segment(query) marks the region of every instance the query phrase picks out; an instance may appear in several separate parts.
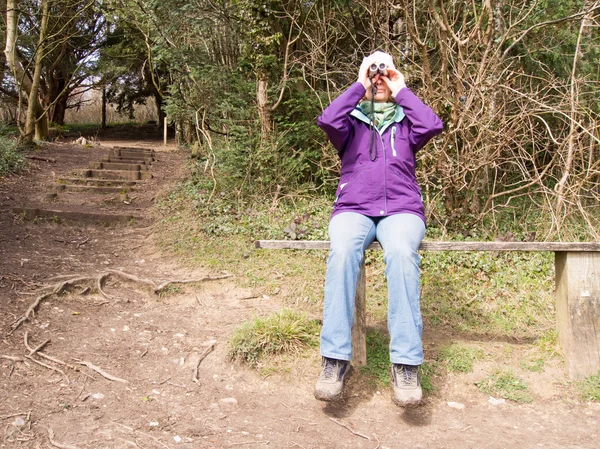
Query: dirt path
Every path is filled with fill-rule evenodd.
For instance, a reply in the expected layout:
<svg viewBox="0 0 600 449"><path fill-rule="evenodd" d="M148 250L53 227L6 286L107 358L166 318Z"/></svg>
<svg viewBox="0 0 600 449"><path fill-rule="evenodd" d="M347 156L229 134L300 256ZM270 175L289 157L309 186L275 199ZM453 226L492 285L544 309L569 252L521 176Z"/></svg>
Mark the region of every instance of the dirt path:
<svg viewBox="0 0 600 449"><path fill-rule="evenodd" d="M35 317L10 335L11 325L22 316L37 296L39 286L58 276L77 274L95 276L112 268L160 283L169 279L188 279L219 275L198 266L185 266L156 248L151 226L154 198L182 173L186 155L152 141L116 141L102 135L101 146L86 148L69 143L51 144L35 155L57 162L32 161L30 173L0 181L0 357L0 398L1 448L219 448L223 447L320 448L539 448L598 448L600 405L576 402L564 389L565 377L559 365L534 379L535 402L523 406L510 402L494 406L473 384L479 373L439 379L438 391L422 408L402 410L392 404L386 391L377 392L352 376L345 400L329 406L313 399L312 388L319 369L317 358L296 360L288 373L277 373L262 379L257 373L228 361L225 344L234 328L253 315L280 309L274 299L253 298L231 278L174 287L162 295L155 295L139 284L109 278L104 289L111 299L95 294L81 294L82 288L42 302ZM57 177L107 155L109 146L124 145L155 148L158 160L152 166L153 179L147 181L132 202L93 195L72 196L56 204L76 210L103 207L105 212L127 211L144 216L143 221L122 225L71 224L49 220L25 220L13 213L11 208L35 204L45 207L44 198ZM29 358L24 336L33 350L49 338L50 342ZM39 351L78 369L62 366L40 357ZM62 370L64 375L34 362L32 358ZM450 408L448 401L463 403L464 409ZM436 336L426 336L426 345L435 345ZM521 348L515 346L511 357L518 358ZM199 365L199 357L215 345Z"/></svg>

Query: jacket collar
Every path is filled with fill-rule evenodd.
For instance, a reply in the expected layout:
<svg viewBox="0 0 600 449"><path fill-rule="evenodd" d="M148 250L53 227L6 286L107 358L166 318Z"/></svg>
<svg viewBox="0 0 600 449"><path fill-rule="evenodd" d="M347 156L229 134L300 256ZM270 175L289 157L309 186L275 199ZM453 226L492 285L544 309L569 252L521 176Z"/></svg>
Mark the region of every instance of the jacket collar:
<svg viewBox="0 0 600 449"><path fill-rule="evenodd" d="M405 114L402 107L398 105L396 115L392 123L390 123L382 127L378 132L382 135L387 128L393 123L397 123L401 122L404 118ZM369 117L362 112L357 106L350 114L350 115L367 124L373 126L372 122Z"/></svg>

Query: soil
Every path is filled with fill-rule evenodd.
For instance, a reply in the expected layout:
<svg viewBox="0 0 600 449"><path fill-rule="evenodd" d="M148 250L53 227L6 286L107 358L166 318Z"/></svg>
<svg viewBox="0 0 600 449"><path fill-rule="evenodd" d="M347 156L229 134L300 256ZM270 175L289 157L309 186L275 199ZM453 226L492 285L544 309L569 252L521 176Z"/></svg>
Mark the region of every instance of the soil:
<svg viewBox="0 0 600 449"><path fill-rule="evenodd" d="M227 359L227 342L235 327L254 315L280 309L285 297L266 298L240 286L241 280L183 262L159 248L153 229L155 199L184 175L186 154L162 143L160 134L148 126L122 133L100 133L89 149L68 139L44 145L34 156L55 161L31 160L28 172L0 180L0 434L0 448L219 448L223 447L320 448L540 448L598 448L600 405L579 401L560 361L549 362L542 373L524 373L535 397L528 405L509 401L496 405L473 384L489 373L489 361L477 364L473 373L435 378L436 389L420 407L400 409L391 402L388 391L378 391L359 374L351 375L343 399L330 405L313 399L312 390L319 371L318 356L287 361L284 369L265 376ZM154 148L157 159L152 165L153 178L142 183L126 195L62 192L52 197L57 179L107 155L112 146ZM112 269L159 283L170 280L206 279L195 284L173 284L157 295L144 284L113 275L107 278L101 294L80 285L43 300L34 315L11 334L14 323L24 316L44 286L55 286L76 274L93 280ZM59 217L29 220L12 210L25 207L69 211L135 215L139 219L123 224L104 225L93 221L69 222ZM531 349L529 345L478 341L498 361L514 367ZM424 341L428 353L455 336L425 332ZM59 360L62 364L43 358L40 353Z"/></svg>

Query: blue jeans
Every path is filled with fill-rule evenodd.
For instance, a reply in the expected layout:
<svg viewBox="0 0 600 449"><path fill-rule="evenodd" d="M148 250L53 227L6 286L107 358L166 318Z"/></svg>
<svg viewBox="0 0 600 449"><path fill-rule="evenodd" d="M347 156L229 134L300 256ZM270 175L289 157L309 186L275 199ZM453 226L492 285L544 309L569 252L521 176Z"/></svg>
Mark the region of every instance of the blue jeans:
<svg viewBox="0 0 600 449"><path fill-rule="evenodd" d="M366 247L377 238L383 248L388 288L388 328L390 335L390 359L392 363L412 365L421 365L424 359L421 339L422 331L422 319L420 309L420 259L418 248L425 235L425 224L416 214L398 214L385 217L368 217L354 212L346 212L335 215L330 221L329 230L331 245L327 266L325 285L325 295L320 350L323 357L349 361L352 357L351 331L354 320L354 302L360 270Z"/></svg>

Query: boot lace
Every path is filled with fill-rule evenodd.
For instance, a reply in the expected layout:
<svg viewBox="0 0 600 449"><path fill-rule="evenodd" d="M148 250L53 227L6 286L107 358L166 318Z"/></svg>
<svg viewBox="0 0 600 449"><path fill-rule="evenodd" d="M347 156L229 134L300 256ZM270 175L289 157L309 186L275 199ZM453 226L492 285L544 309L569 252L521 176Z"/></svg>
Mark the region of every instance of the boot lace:
<svg viewBox="0 0 600 449"><path fill-rule="evenodd" d="M327 359L324 363L322 374L322 379L327 380L334 378L336 366L336 362L331 361Z"/></svg>
<svg viewBox="0 0 600 449"><path fill-rule="evenodd" d="M400 384L404 386L416 386L418 383L418 372L416 367L401 365L396 365L395 368L398 375Z"/></svg>

